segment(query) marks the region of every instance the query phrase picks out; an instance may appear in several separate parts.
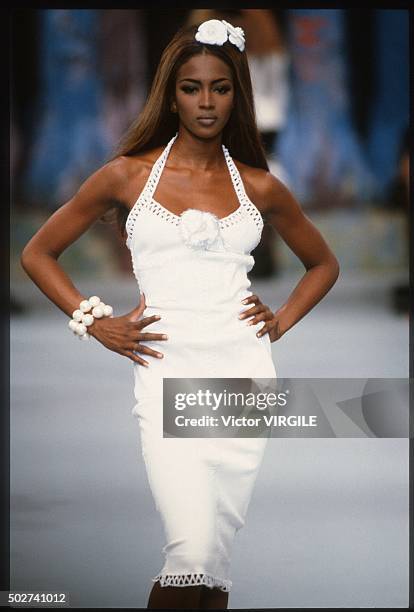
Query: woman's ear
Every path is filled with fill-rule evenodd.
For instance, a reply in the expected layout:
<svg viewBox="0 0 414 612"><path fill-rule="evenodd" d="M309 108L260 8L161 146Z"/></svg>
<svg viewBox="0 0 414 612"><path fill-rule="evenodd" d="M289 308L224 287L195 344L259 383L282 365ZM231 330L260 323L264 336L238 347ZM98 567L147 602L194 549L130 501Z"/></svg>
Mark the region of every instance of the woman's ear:
<svg viewBox="0 0 414 612"><path fill-rule="evenodd" d="M177 106L175 101L173 100L172 99L170 106L171 112L176 113L177 111Z"/></svg>

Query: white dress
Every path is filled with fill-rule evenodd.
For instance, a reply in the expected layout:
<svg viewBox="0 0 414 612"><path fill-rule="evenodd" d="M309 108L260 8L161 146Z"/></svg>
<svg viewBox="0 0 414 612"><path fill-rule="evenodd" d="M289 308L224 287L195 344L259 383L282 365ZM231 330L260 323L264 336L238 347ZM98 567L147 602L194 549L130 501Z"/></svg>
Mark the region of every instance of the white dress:
<svg viewBox="0 0 414 612"><path fill-rule="evenodd" d="M144 188L126 220L127 245L131 252L133 269L141 291L145 293L146 307L143 317L159 314L161 319L145 327L142 331L168 334L168 340L142 342L148 346L163 353L163 359L141 354L149 363L149 367L134 363L134 392L136 403L131 413L138 418L142 452L155 505L162 518L166 542L162 551L165 557L164 565L153 581L160 581L161 586L179 586L204 585L231 591L230 566L232 545L235 534L244 524L248 506L268 438L164 438L162 424L162 378L276 378L269 335L255 336L264 323L249 326L237 316L254 304L242 305L241 301L252 294L247 274L255 263L250 253L260 241L263 224L261 214L247 196L239 173L226 147L222 148L239 202L237 210L221 219L210 213L190 208L177 216L153 198L176 133L156 161Z"/></svg>

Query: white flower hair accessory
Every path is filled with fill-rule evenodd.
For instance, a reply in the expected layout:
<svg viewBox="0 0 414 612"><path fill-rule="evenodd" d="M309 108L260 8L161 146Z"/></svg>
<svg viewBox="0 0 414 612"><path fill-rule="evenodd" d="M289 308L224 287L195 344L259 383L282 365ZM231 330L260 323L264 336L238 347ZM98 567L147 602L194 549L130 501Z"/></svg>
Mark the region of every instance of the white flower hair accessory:
<svg viewBox="0 0 414 612"><path fill-rule="evenodd" d="M200 25L195 35L195 39L199 42L209 44L223 45L227 40L236 46L242 52L245 47L245 41L244 32L241 27L236 27L224 20L211 19L204 22Z"/></svg>
<svg viewBox="0 0 414 612"><path fill-rule="evenodd" d="M229 41L233 44L237 46L242 53L245 47L245 37L243 29L240 27L236 27L226 21L222 20L226 27L229 35Z"/></svg>
<svg viewBox="0 0 414 612"><path fill-rule="evenodd" d="M181 214L180 230L184 243L189 247L194 249L207 250L213 246L219 250L224 250L220 233L219 222L216 216L211 213L194 209L188 209Z"/></svg>

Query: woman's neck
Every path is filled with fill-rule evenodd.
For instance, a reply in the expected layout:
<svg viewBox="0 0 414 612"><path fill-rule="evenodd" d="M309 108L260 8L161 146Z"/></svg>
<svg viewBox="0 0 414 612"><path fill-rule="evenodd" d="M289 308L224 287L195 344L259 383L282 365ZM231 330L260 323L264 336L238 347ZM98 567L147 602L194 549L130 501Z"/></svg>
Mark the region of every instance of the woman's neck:
<svg viewBox="0 0 414 612"><path fill-rule="evenodd" d="M214 170L220 168L223 164L224 159L221 141L221 133L214 138L210 139L201 139L196 137L185 129L180 129L176 140L171 151L171 155L174 165L188 168L192 170Z"/></svg>

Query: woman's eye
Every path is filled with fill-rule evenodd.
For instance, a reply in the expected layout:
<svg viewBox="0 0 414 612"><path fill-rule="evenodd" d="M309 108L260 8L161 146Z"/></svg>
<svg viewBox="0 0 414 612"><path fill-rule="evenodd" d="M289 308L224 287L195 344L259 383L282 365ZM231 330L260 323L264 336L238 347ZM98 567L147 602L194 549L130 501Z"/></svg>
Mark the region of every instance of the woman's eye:
<svg viewBox="0 0 414 612"><path fill-rule="evenodd" d="M188 86L184 86L180 89L185 93L191 94L197 91L197 87ZM219 92L220 94L224 94L231 90L228 86L220 86L215 88L215 91Z"/></svg>

